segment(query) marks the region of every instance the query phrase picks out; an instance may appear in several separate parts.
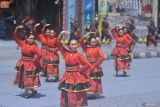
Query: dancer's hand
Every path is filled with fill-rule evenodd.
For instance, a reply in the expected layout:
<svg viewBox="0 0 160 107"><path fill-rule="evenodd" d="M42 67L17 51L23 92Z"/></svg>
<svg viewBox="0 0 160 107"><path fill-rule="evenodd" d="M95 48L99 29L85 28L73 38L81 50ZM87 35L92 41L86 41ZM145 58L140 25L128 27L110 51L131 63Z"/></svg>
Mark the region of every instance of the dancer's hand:
<svg viewBox="0 0 160 107"><path fill-rule="evenodd" d="M22 25L20 25L15 28L15 32L17 32L18 29L23 28L25 27Z"/></svg>
<svg viewBox="0 0 160 107"><path fill-rule="evenodd" d="M90 35L91 33L92 32L89 32L83 36L86 37Z"/></svg>
<svg viewBox="0 0 160 107"><path fill-rule="evenodd" d="M50 24L45 24L44 27L50 26Z"/></svg>
<svg viewBox="0 0 160 107"><path fill-rule="evenodd" d="M40 24L41 23L36 23L38 24L35 24L34 28L35 26L35 28L39 26Z"/></svg>
<svg viewBox="0 0 160 107"><path fill-rule="evenodd" d="M67 34L71 34L70 33L69 31L61 31L60 35L59 33L58 39L59 39L63 38L61 37Z"/></svg>
<svg viewBox="0 0 160 107"><path fill-rule="evenodd" d="M69 31L65 31L65 34L70 34L70 32Z"/></svg>
<svg viewBox="0 0 160 107"><path fill-rule="evenodd" d="M61 34L65 34L70 33L69 31L61 31Z"/></svg>

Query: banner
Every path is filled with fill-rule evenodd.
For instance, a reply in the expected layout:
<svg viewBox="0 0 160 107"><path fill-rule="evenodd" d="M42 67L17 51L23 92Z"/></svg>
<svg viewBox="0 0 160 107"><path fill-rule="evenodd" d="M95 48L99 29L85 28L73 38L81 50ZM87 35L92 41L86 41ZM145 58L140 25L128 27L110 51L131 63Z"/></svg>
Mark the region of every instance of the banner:
<svg viewBox="0 0 160 107"><path fill-rule="evenodd" d="M128 19L130 18L134 19L134 25L137 26L147 26L147 24L152 17L156 25L157 25L158 2L157 4L158 0L99 0L99 9L100 13L104 13L100 11L102 11L103 10L100 4L106 4L100 2L107 2L107 6L108 17L107 17L110 23L111 28L113 24L113 26L114 26L118 24L123 23ZM105 8L104 6L103 8Z"/></svg>
<svg viewBox="0 0 160 107"><path fill-rule="evenodd" d="M75 0L68 0L68 31L70 31L72 21L73 22L74 22L75 14Z"/></svg>
<svg viewBox="0 0 160 107"><path fill-rule="evenodd" d="M94 5L94 0L84 0L84 28L85 32L88 32L90 29L90 25L93 23L94 19L94 9L93 5L94 7L93 3Z"/></svg>
<svg viewBox="0 0 160 107"><path fill-rule="evenodd" d="M102 18L102 17L107 15L107 0L98 0L98 13L101 18Z"/></svg>

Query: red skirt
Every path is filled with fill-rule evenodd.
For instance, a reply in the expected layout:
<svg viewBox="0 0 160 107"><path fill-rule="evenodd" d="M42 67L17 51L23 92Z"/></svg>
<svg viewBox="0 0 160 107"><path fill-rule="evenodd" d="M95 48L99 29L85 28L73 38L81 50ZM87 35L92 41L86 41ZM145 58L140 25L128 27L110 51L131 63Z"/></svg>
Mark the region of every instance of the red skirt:
<svg viewBox="0 0 160 107"><path fill-rule="evenodd" d="M115 47L112 51L111 56L114 58L118 58L120 60L125 60L129 59L129 53L127 49L118 47Z"/></svg>
<svg viewBox="0 0 160 107"><path fill-rule="evenodd" d="M113 56L115 60L115 68L119 71L128 71L128 67L130 58L130 55L128 49L129 48L125 48L115 47L112 52L111 56Z"/></svg>
<svg viewBox="0 0 160 107"><path fill-rule="evenodd" d="M19 60L16 65L17 73L16 72L16 77L14 83L15 84L17 84L19 88L23 89L24 88L31 88L38 87L40 86L39 71L38 67L35 66L33 62L33 60L28 61L20 60Z"/></svg>
<svg viewBox="0 0 160 107"><path fill-rule="evenodd" d="M92 79L90 82L91 88L87 93L92 95L101 94L102 94L102 86L101 79Z"/></svg>
<svg viewBox="0 0 160 107"><path fill-rule="evenodd" d="M40 61L40 65L42 69L43 72L46 72L46 58L47 54L46 56L47 52L46 54L46 49L41 49L42 51L41 50L42 54L42 57Z"/></svg>
<svg viewBox="0 0 160 107"><path fill-rule="evenodd" d="M87 106L87 101L86 90L87 92L90 88L90 82L89 84L90 79L86 78L84 75L79 72L74 72L70 71L72 72L65 72L61 80L58 88L59 88L60 91L61 89L61 101L60 103L62 107L66 107L66 104L69 107L83 106Z"/></svg>
<svg viewBox="0 0 160 107"><path fill-rule="evenodd" d="M51 52L47 51L46 61L47 63L47 77L55 77L59 76L59 57L57 53L55 52Z"/></svg>
<svg viewBox="0 0 160 107"><path fill-rule="evenodd" d="M62 91L61 94L60 106L63 107L75 107L79 106L79 107L83 106L87 106L88 104L87 99L86 92L73 92L67 91L69 92L65 91Z"/></svg>
<svg viewBox="0 0 160 107"><path fill-rule="evenodd" d="M127 60L123 60L115 59L115 68L119 71L128 71L129 59Z"/></svg>
<svg viewBox="0 0 160 107"><path fill-rule="evenodd" d="M91 87L91 90L90 88L89 92L86 93L91 94L102 94L102 86L101 79L104 75L103 74L102 68L99 66L95 68L91 71L90 72L89 76L91 79L90 83Z"/></svg>

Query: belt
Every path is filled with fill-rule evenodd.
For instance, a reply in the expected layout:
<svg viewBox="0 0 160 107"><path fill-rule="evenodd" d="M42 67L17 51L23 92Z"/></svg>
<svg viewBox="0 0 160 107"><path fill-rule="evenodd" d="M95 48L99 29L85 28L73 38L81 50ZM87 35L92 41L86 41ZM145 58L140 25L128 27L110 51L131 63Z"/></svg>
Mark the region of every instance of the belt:
<svg viewBox="0 0 160 107"><path fill-rule="evenodd" d="M50 60L48 64L54 65L58 65L59 63L59 61L57 61L51 60L51 62Z"/></svg>
<svg viewBox="0 0 160 107"><path fill-rule="evenodd" d="M55 52L57 48L55 47L47 47L47 51L54 52Z"/></svg>
<svg viewBox="0 0 160 107"><path fill-rule="evenodd" d="M116 47L123 47L124 44L122 43L116 43Z"/></svg>
<svg viewBox="0 0 160 107"><path fill-rule="evenodd" d="M97 58L95 58L87 57L87 60L92 63L96 63L97 62Z"/></svg>
<svg viewBox="0 0 160 107"><path fill-rule="evenodd" d="M27 61L34 60L34 57L22 56L21 55L21 59Z"/></svg>
<svg viewBox="0 0 160 107"><path fill-rule="evenodd" d="M40 71L36 70L34 71L26 71L26 76L29 77L33 77L38 75Z"/></svg>
<svg viewBox="0 0 160 107"><path fill-rule="evenodd" d="M78 72L79 68L79 66L77 65L66 65L66 72Z"/></svg>

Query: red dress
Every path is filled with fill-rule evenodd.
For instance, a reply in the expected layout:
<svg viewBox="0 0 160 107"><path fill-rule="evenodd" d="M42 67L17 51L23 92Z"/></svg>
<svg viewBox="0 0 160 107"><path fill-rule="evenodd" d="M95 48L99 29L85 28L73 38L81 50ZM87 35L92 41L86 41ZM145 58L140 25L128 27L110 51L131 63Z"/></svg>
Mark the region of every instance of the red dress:
<svg viewBox="0 0 160 107"><path fill-rule="evenodd" d="M133 39L130 34L127 33L123 36L127 36L125 37L129 40L127 41L130 41L129 45L126 41L127 44L125 44L129 46L126 48L129 54L129 62L131 62L132 61L131 56L132 51L131 47L132 49Z"/></svg>
<svg viewBox="0 0 160 107"><path fill-rule="evenodd" d="M57 52L59 50L58 47L59 40L55 37L50 37L46 38L41 34L37 37L40 39L41 43L47 45L45 53L45 60L47 64L46 73L47 73L47 77L58 77L59 75L59 66L58 68L59 64L59 56Z"/></svg>
<svg viewBox="0 0 160 107"><path fill-rule="evenodd" d="M82 37L80 41L80 43L82 47L82 48L85 52L86 53L86 57L88 60L92 65L93 67L94 65L93 69L90 69L89 77L91 78L91 83L90 81L91 87L91 89L89 93L94 94L101 94L102 92L102 86L101 79L103 75L103 72L101 66L100 66L103 61L105 60L105 56L100 48L101 47L95 46L97 47L90 47L85 44L84 45L84 40L87 38L83 37Z"/></svg>
<svg viewBox="0 0 160 107"><path fill-rule="evenodd" d="M116 31L113 29L111 31L112 35L115 39L116 41L116 45L112 51L111 55L115 60L115 69L119 71L128 71L128 67L130 55L129 56L128 47L130 46L131 42L130 38L129 40L128 37L124 35L122 36L118 36Z"/></svg>
<svg viewBox="0 0 160 107"><path fill-rule="evenodd" d="M35 44L31 45L27 44L26 42L22 41L19 39L18 39L16 35L17 35L16 32L14 32L13 37L16 42L21 48L21 56L22 54L20 61L19 59L16 65L16 68L18 72L17 71L16 77L14 83L14 84L18 84L18 87L23 89L24 88L29 88L38 87L40 86L39 71L37 64L38 65L39 65L38 62L40 60L41 56L41 52Z"/></svg>
<svg viewBox="0 0 160 107"><path fill-rule="evenodd" d="M59 41L56 37L50 38L50 37L46 40L48 40L47 45L48 46L47 49L47 54L46 58L47 64L47 77L51 76L55 77L59 77L59 59L58 50L59 52L58 45Z"/></svg>
<svg viewBox="0 0 160 107"><path fill-rule="evenodd" d="M90 89L89 78L88 78L84 75L87 70L89 69L90 65L89 63L83 55L77 52L73 52L63 47L63 46L60 42L59 48L64 58L66 66L65 72L60 81L60 83L58 89L61 90L61 98L60 105L63 107L71 107L82 106L86 106L87 104L87 100L86 91Z"/></svg>
<svg viewBox="0 0 160 107"><path fill-rule="evenodd" d="M41 46L42 57L40 61L40 65L44 73L46 73L47 64L46 59L47 54L46 56L47 53L47 42L42 42L44 38L46 41L48 37L47 36L45 33L41 33L43 34L39 34L38 38L41 43L42 43Z"/></svg>

